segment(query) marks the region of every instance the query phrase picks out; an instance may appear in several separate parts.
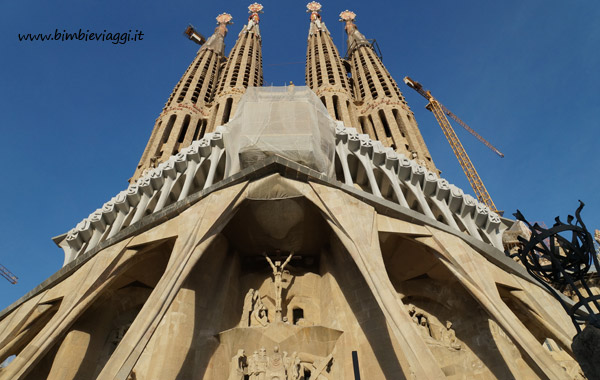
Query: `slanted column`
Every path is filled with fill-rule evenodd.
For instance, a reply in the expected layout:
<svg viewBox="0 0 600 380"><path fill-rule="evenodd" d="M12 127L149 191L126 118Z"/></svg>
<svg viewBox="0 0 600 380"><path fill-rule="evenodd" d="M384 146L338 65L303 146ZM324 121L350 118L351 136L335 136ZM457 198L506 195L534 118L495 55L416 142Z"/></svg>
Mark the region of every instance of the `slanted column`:
<svg viewBox="0 0 600 380"><path fill-rule="evenodd" d="M346 10L340 14L341 21L345 22L345 28L348 39L348 55L351 68L351 75L353 79L353 91L354 97L357 102L358 119L362 131L369 134L371 138L379 141L410 158L415 160L435 173L436 169L428 149L423 139L413 114L400 91L396 82L387 70L370 42L358 29L355 23L356 13Z"/></svg>
<svg viewBox="0 0 600 380"><path fill-rule="evenodd" d="M134 174L129 182L133 182L143 175L143 173L163 162L193 141L201 138L206 133L211 110L212 103L216 89L221 63L224 58L224 39L227 33L227 25L231 23L232 16L224 12L216 18L218 25L213 34L202 46L172 92L156 122L150 138Z"/></svg>
<svg viewBox="0 0 600 380"><path fill-rule="evenodd" d="M257 87L263 84L261 36L259 28L260 16L263 8L262 4L254 3L248 7L250 15L247 23L239 33L237 41L230 54L220 79L215 104L208 127L208 131L213 131L216 127L227 123L234 115L237 104L249 86Z"/></svg>
<svg viewBox="0 0 600 380"><path fill-rule="evenodd" d="M343 121L346 126L356 128L362 131L356 117L347 71L333 42L330 34L320 15L321 4L314 1L306 5L310 16L310 24L307 48L307 54L305 76L306 83L317 95L322 101L328 110L332 118Z"/></svg>

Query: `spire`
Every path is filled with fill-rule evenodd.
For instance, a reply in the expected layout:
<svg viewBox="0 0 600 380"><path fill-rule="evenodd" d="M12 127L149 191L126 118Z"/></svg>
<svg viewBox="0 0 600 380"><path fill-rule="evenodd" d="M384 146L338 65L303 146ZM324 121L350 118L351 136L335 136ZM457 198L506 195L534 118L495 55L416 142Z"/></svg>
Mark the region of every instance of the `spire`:
<svg viewBox="0 0 600 380"><path fill-rule="evenodd" d="M345 22L345 29L348 36L348 50L347 54L350 65L354 96L357 106L359 129L368 134L372 139L381 141L385 145L393 148L407 157L415 160L432 171L436 170L414 117L396 83L374 50L372 45L358 29L355 23L356 14L348 9L340 13L340 21Z"/></svg>
<svg viewBox="0 0 600 380"><path fill-rule="evenodd" d="M226 13L222 13L216 18L218 26L212 36L208 38L198 51L196 56L175 87L162 112L157 119L149 140L132 179L136 180L147 170L154 167L178 152L181 147L189 145L192 141L202 138L208 130L208 124L211 113L210 108L216 89L222 61L224 56L224 38L227 33L227 25L231 24L232 16Z"/></svg>
<svg viewBox="0 0 600 380"><path fill-rule="evenodd" d="M322 21L320 13L321 8L321 4L315 1L313 1L307 4L307 13L310 13L310 20L311 22L309 32L309 36L321 31L329 32L326 27L324 22Z"/></svg>
<svg viewBox="0 0 600 380"><path fill-rule="evenodd" d="M260 31L258 25L260 21L259 13L263 13L263 5L258 3L254 3L249 6L248 7L250 15L248 18L248 22L245 28L246 32L250 32L253 31L259 35L260 35ZM245 31L243 29L241 33Z"/></svg>
<svg viewBox="0 0 600 380"><path fill-rule="evenodd" d="M220 55L224 55L224 51L225 47L224 39L226 36L228 31L227 29L227 25L232 24L232 16L227 13L223 13L216 17L218 26L216 27L214 32L212 36L208 38L204 45L200 49L201 51L209 49Z"/></svg>
<svg viewBox="0 0 600 380"><path fill-rule="evenodd" d="M247 23L240 32L235 45L230 53L220 78L215 103L209 125L209 132L218 126L227 123L234 114L237 103L247 88L253 86L262 86L263 82L261 37L258 25L260 21L259 15L264 7L258 3L253 3L248 7L250 15Z"/></svg>
<svg viewBox="0 0 600 380"><path fill-rule="evenodd" d="M345 30L348 37L347 41L348 51L348 56L351 51L363 45L371 46L370 44L362 33L361 34L354 22L356 15L353 11L346 10L340 13L340 21L345 22Z"/></svg>
<svg viewBox="0 0 600 380"><path fill-rule="evenodd" d="M347 126L357 127L358 121L355 115L350 85L348 79L348 74L338 51L333 42L330 34L321 18L320 11L322 6L318 2L313 1L307 4L308 13L310 13L310 24L307 49L305 77L307 86L314 91L324 104L332 118L342 121Z"/></svg>

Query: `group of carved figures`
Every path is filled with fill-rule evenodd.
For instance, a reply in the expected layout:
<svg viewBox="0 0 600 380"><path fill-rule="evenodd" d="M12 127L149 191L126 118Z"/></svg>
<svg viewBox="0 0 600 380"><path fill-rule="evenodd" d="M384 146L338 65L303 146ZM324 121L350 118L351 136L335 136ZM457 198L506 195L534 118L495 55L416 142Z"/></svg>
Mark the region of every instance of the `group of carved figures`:
<svg viewBox="0 0 600 380"><path fill-rule="evenodd" d="M260 326L265 327L269 323L267 309L261 300L261 296L258 290L250 289L246 295L244 301L242 316L240 323L240 327Z"/></svg>
<svg viewBox="0 0 600 380"><path fill-rule="evenodd" d="M267 307L262 302L260 294L258 290L250 289L246 295L244 301L242 317L240 323L240 327L260 326L265 327L269 322ZM283 277L286 265L290 262L294 254L292 251L283 263L277 259L274 263L264 252L263 254L271 268L273 272L273 279L275 307L275 320L280 321L287 322L282 315L282 301Z"/></svg>
<svg viewBox="0 0 600 380"><path fill-rule="evenodd" d="M432 338L446 346L455 350L461 350L461 345L456 336L454 329L452 329L452 322L446 321L445 327L435 323L431 323L427 315L423 311L418 311L414 305L410 304L408 306L409 314L415 324L416 323L420 331L424 338Z"/></svg>
<svg viewBox="0 0 600 380"><path fill-rule="evenodd" d="M332 354L324 358L309 354L295 352L290 355L286 352L281 353L276 345L272 354L268 356L265 348L261 348L260 351L256 351L248 357L243 349L238 350L237 354L232 358L229 376L228 380L242 380L246 379L255 380L316 380L327 379L326 375L329 371L333 360Z"/></svg>

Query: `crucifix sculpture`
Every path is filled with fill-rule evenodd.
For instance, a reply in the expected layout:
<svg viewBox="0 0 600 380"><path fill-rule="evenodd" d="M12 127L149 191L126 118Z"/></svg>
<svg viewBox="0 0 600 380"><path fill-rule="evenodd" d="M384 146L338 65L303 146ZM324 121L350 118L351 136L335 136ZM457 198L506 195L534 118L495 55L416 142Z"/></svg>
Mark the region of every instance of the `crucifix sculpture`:
<svg viewBox="0 0 600 380"><path fill-rule="evenodd" d="M287 258L282 265L281 261L277 260L273 263L269 257L264 252L263 255L266 259L271 267L273 271L275 292L275 301L276 305L275 314L276 312L275 321L282 321L282 294L282 275L285 267L289 262L293 256L294 252L291 252Z"/></svg>

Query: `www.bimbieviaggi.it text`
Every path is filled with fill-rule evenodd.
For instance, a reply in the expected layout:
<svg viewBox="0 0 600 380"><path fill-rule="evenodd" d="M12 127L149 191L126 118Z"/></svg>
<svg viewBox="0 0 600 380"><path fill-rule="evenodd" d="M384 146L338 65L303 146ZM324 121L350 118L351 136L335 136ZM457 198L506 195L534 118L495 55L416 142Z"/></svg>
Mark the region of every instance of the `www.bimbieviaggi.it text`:
<svg viewBox="0 0 600 380"><path fill-rule="evenodd" d="M79 31L71 33L66 30L55 29L54 33L42 33L34 34L30 33L24 34L18 33L18 37L19 41L85 41L110 42L113 44L124 44L131 42L142 41L144 34L142 31L136 29L135 31L130 30L123 32L111 32L104 30L101 32L95 32L88 30L79 29Z"/></svg>

